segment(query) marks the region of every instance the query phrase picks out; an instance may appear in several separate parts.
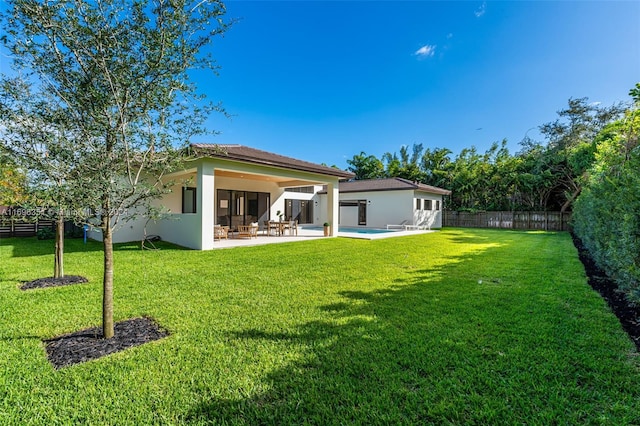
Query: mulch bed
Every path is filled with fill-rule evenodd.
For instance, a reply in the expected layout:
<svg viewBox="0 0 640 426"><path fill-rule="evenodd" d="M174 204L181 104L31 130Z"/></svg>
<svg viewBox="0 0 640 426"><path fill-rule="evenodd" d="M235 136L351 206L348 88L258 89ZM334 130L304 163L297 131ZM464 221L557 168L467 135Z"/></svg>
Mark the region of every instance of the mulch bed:
<svg viewBox="0 0 640 426"><path fill-rule="evenodd" d="M613 312L619 320L622 326L636 346L637 350L640 351L640 307L628 302L622 292L618 290L616 283L607 276L605 272L598 267L578 237L572 235L574 244L578 250L580 259L584 266L590 286L604 298Z"/></svg>
<svg viewBox="0 0 640 426"><path fill-rule="evenodd" d="M89 282L85 277L74 275L67 275L59 278L50 277L37 279L35 280L23 283L20 289L23 290L28 290L42 288L62 286L83 283Z"/></svg>
<svg viewBox="0 0 640 426"><path fill-rule="evenodd" d="M44 341L48 358L52 365L57 369L96 359L137 346L166 337L169 333L165 330L161 329L155 321L149 318L144 317L125 320L114 324L114 336L109 339L104 339L101 327L91 328L68 334Z"/></svg>

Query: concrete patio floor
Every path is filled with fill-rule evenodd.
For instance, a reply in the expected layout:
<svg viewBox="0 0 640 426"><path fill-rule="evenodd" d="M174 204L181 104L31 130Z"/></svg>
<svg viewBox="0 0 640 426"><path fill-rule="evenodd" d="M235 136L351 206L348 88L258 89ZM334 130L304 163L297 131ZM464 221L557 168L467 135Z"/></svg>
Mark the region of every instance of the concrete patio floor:
<svg viewBox="0 0 640 426"><path fill-rule="evenodd" d="M286 234L281 236L265 235L260 231L257 238L231 238L214 241L214 249L220 249L238 247L252 246L313 240L314 239L325 238L322 229L300 227L297 235L292 235ZM338 237L372 240L422 234L427 234L436 231L428 230L398 230L393 232L373 233L345 232L338 231Z"/></svg>

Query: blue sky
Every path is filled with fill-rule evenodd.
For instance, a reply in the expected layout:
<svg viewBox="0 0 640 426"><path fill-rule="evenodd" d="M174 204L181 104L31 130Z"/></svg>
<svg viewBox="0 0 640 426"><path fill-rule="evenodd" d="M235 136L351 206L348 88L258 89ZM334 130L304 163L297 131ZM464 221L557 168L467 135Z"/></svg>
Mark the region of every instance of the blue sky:
<svg viewBox="0 0 640 426"><path fill-rule="evenodd" d="M398 151L402 145L421 143L426 147L447 147L455 153L473 145L483 152L494 142L507 138L513 153L526 133L537 138L537 126L553 120L570 97L588 97L590 101L609 105L618 101L629 101L628 92L640 79L640 2L442 2L420 1L403 2L369 1L227 1L228 16L240 19L212 48L220 68L218 77L196 74L198 85L212 101L221 101L233 119L214 115L208 126L222 133L207 142L242 144L301 159L347 168L346 160L363 151L381 158L383 153Z"/></svg>
<svg viewBox="0 0 640 426"><path fill-rule="evenodd" d="M386 152L398 152L401 146L422 143L425 148L447 147L456 155L465 147L476 146L482 153L494 142L506 138L513 154L526 134L538 139L537 126L555 119L570 97L585 97L605 105L629 100L628 92L640 79L640 2L582 1L463 1L457 2L407 1L227 1L228 17L239 21L210 47L220 67L218 77L202 71L192 74L199 88L212 102L222 102L232 119L215 114L206 125L222 134L193 142L237 143L309 161L347 168L346 161L362 151L380 157ZM0 70L8 72L8 61L1 55Z"/></svg>

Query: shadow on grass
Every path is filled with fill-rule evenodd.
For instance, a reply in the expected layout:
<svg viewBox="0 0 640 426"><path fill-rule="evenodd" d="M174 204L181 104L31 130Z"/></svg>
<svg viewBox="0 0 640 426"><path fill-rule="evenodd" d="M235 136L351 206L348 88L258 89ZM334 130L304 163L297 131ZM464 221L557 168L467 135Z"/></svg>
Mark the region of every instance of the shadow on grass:
<svg viewBox="0 0 640 426"><path fill-rule="evenodd" d="M54 255L55 247L55 240L39 240L35 237L16 238L3 238L0 242L0 246L12 246L12 253L11 257L25 257ZM73 253L98 252L103 250L103 245L101 241L89 240L85 243L80 239L72 238L74 239L65 239L64 253L68 254ZM141 251L141 244L138 240L134 242L122 243L114 244L114 251ZM159 250L190 250L188 249L171 243L160 241L153 244Z"/></svg>
<svg viewBox="0 0 640 426"><path fill-rule="evenodd" d="M41 336L29 335L22 335L20 336L0 336L0 341L5 341L9 342L26 340L36 340L40 341L41 340Z"/></svg>
<svg viewBox="0 0 640 426"><path fill-rule="evenodd" d="M53 255L55 250L55 240L39 240L35 237L17 237L13 238L3 238L0 242L0 246L9 246L13 249L11 257L27 257ZM66 238L64 244L64 253L91 252L100 251L102 248L102 244L94 241L88 241L85 245L82 239L70 239Z"/></svg>
<svg viewBox="0 0 640 426"><path fill-rule="evenodd" d="M580 406L581 401L570 401L571 393L559 379L551 386L552 398L535 386L543 386L549 378L529 379L536 376L537 366L528 364L531 360L520 360L531 371L522 377L515 364L503 363L504 355L492 349L492 332L485 331L482 324L459 324L460 318L474 318L473 310L468 316L455 310L476 309L480 312L485 307L473 307L471 303L457 305L455 288L450 293L451 300L441 301L447 277L463 275L484 265L495 255L505 256L513 248L506 244L487 248L481 255L462 256L436 270L415 270L403 285L398 284L392 290L374 291L344 291L339 294L347 300L319 307L327 314L327 320L306 322L293 332L269 332L258 329L249 329L230 335L232 339L272 342L287 346L307 348L301 360L267 374L263 380L268 391L239 400L209 398L188 413L186 421L210 423L272 424L446 424L452 423L487 424L557 421L562 424L573 415L567 407Z"/></svg>

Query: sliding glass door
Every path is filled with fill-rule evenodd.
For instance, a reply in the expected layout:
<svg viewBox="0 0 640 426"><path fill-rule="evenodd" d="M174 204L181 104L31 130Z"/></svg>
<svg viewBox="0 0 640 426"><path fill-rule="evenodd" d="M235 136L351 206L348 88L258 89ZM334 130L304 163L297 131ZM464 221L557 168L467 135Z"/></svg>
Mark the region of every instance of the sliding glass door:
<svg viewBox="0 0 640 426"><path fill-rule="evenodd" d="M301 200L289 199L285 199L285 218L292 220L297 220L299 224L308 224L313 223L313 201Z"/></svg>
<svg viewBox="0 0 640 426"><path fill-rule="evenodd" d="M240 225L247 225L251 223L269 220L270 193L243 191L239 191L219 189L217 192L216 211L216 225L228 226L232 229L236 229Z"/></svg>

